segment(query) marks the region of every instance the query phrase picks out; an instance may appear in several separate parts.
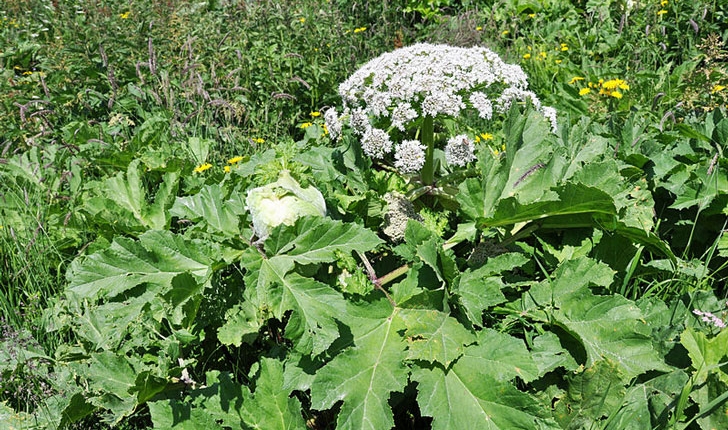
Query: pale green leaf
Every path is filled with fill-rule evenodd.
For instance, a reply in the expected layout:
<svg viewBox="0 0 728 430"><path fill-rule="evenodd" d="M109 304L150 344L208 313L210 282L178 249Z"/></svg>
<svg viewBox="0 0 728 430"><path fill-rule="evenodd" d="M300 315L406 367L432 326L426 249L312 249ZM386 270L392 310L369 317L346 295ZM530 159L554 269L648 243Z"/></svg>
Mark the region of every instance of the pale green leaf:
<svg viewBox="0 0 728 430"><path fill-rule="evenodd" d="M204 223L210 232L222 233L227 236L234 236L240 233L239 217L244 214L243 202L225 198L223 189L218 184L204 186L196 195L182 197L178 197L170 210L170 214L178 217L187 219L191 221Z"/></svg>
<svg viewBox="0 0 728 430"><path fill-rule="evenodd" d="M417 382L417 399L422 414L433 418L432 430L449 429L480 429L484 430L511 429L558 429L555 423L547 417L548 410L527 394L520 391L508 382L499 381L481 372L482 366L473 367L470 363L462 365L458 360L448 372L438 367L430 369L417 368L413 371L411 379Z"/></svg>
<svg viewBox="0 0 728 430"><path fill-rule="evenodd" d="M322 410L333 407L338 401L343 401L337 420L337 430L373 430L388 429L394 426L392 410L388 402L391 392L403 390L407 383L408 371L403 362L407 359L406 344L400 333L405 327L398 308L393 309L387 301L381 301L364 307L363 311L368 314L366 318L350 318L353 341L353 345L344 350L317 372L311 390L311 402L314 409Z"/></svg>
<svg viewBox="0 0 728 430"><path fill-rule="evenodd" d="M430 362L437 362L447 367L453 361L461 356L466 346L474 342L477 337L456 320L445 313L434 310L422 310L406 309L401 311L401 315L407 329L405 333L409 345L408 352L408 358L415 360L422 360Z"/></svg>
<svg viewBox="0 0 728 430"><path fill-rule="evenodd" d="M263 357L260 362L260 367L255 379L255 390L251 397L243 402L241 414L246 425L253 429L268 430L288 430L301 429L307 427L301 415L301 406L297 398L290 396L291 392L283 389L284 378L283 364L275 359Z"/></svg>
<svg viewBox="0 0 728 430"><path fill-rule="evenodd" d="M509 381L517 377L528 383L536 379L539 375L539 369L523 341L505 333L500 333L494 330L486 328L478 333L478 339L477 344L468 347L458 362L459 366L478 368L478 373L490 376L497 381Z"/></svg>

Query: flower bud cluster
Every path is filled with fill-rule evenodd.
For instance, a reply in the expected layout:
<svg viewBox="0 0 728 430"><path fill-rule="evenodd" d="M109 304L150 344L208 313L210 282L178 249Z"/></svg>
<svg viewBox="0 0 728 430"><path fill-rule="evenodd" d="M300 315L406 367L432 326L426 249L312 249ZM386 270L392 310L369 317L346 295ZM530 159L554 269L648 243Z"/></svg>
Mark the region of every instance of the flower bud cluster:
<svg viewBox="0 0 728 430"><path fill-rule="evenodd" d="M699 309L695 309L691 312L696 315L700 317L703 322L710 324L720 329L726 328L726 322L721 318L717 316L710 312L703 311L697 310Z"/></svg>
<svg viewBox="0 0 728 430"><path fill-rule="evenodd" d="M528 90L527 76L519 66L504 63L497 54L484 47L465 48L421 43L384 54L368 62L339 86L339 93L342 98L344 110L340 117L332 108L326 112L325 119L329 130L340 130L342 121L346 119L353 130L362 140L364 152L372 158L382 158L393 150L392 142L382 134L387 132L374 124L402 131L420 118L443 116L457 117L465 110L473 110L481 118L490 120L495 112L502 114L509 109L513 101L528 101L551 122L552 132L556 132L556 112L553 108L543 107L535 94ZM456 160L456 165L463 165L472 158L468 152L464 158ZM404 146L414 149L414 145Z"/></svg>

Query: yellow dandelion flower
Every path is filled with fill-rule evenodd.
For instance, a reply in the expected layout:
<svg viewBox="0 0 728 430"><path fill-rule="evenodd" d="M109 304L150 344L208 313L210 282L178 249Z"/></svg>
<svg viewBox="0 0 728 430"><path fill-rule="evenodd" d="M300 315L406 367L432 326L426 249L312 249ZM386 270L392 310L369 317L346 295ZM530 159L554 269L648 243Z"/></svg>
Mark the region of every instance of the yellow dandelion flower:
<svg viewBox="0 0 728 430"><path fill-rule="evenodd" d="M558 59L556 59L555 62L555 64L561 64L562 62L562 60Z"/></svg>
<svg viewBox="0 0 728 430"><path fill-rule="evenodd" d="M211 168L213 164L207 163L201 165L196 167L194 170L195 173L200 173L205 171Z"/></svg>
<svg viewBox="0 0 728 430"><path fill-rule="evenodd" d="M475 136L474 141L477 143L479 143L481 140L480 136Z"/></svg>
<svg viewBox="0 0 728 430"><path fill-rule="evenodd" d="M725 89L726 87L727 86L719 85L715 85L712 89L711 93L714 94L719 92Z"/></svg>
<svg viewBox="0 0 728 430"><path fill-rule="evenodd" d="M602 85L605 89L610 90L614 90L618 88L625 89L624 86L627 86L627 90L629 88L624 80L620 79L613 79L602 83Z"/></svg>
<svg viewBox="0 0 728 430"><path fill-rule="evenodd" d="M660 3L662 7L666 6L668 4L668 0L662 0Z"/></svg>
<svg viewBox="0 0 728 430"><path fill-rule="evenodd" d="M251 140L255 143L261 144L265 142L266 141L262 138L254 138Z"/></svg>
<svg viewBox="0 0 728 430"><path fill-rule="evenodd" d="M620 99L624 96L618 91L612 91L609 95L612 97L619 99Z"/></svg>
<svg viewBox="0 0 728 430"><path fill-rule="evenodd" d="M328 128L325 123L323 126L323 131L324 135L327 135L329 133Z"/></svg>
<svg viewBox="0 0 728 430"><path fill-rule="evenodd" d="M563 51L568 51L569 49L568 45L565 43L561 43L560 46L560 50Z"/></svg>
<svg viewBox="0 0 728 430"><path fill-rule="evenodd" d="M310 116L313 117L318 117L322 114L318 111L313 111L315 112L310 112Z"/></svg>
<svg viewBox="0 0 728 430"><path fill-rule="evenodd" d="M589 94L591 91L591 89L589 88L583 88L579 91L579 95L582 96Z"/></svg>
<svg viewBox="0 0 728 430"><path fill-rule="evenodd" d="M488 133L481 133L480 136L483 140L487 141L488 140L493 140L494 138L494 136L492 134Z"/></svg>
<svg viewBox="0 0 728 430"><path fill-rule="evenodd" d="M128 19L130 15L130 11L128 11L126 12L121 14L118 16L122 19Z"/></svg>
<svg viewBox="0 0 728 430"><path fill-rule="evenodd" d="M31 75L34 73L31 71L26 71L22 73L24 74L22 75L27 76Z"/></svg>
<svg viewBox="0 0 728 430"><path fill-rule="evenodd" d="M510 33L509 30L505 30L503 31L502 31L501 35L504 36L508 35Z"/></svg>
<svg viewBox="0 0 728 430"><path fill-rule="evenodd" d="M306 122L300 125L300 127L301 129L305 129L313 125L311 122Z"/></svg>
<svg viewBox="0 0 728 430"><path fill-rule="evenodd" d="M481 31L483 30L482 26L477 26L476 29L476 31Z"/></svg>
<svg viewBox="0 0 728 430"><path fill-rule="evenodd" d="M542 50L539 54L541 58L545 58L547 57L547 53L543 51Z"/></svg>
<svg viewBox="0 0 728 430"><path fill-rule="evenodd" d="M527 17L531 18L535 18L536 14L534 13L532 13L527 15L529 16Z"/></svg>
<svg viewBox="0 0 728 430"><path fill-rule="evenodd" d="M223 167L224 172L226 173L230 173L231 169L231 167L227 165Z"/></svg>
<svg viewBox="0 0 728 430"><path fill-rule="evenodd" d="M241 156L237 156L232 158L231 158L228 160L227 161L228 164L235 164L243 160L244 158Z"/></svg>
<svg viewBox="0 0 728 430"><path fill-rule="evenodd" d="M298 21L301 23L305 23L306 19L305 17L300 17Z"/></svg>
<svg viewBox="0 0 728 430"><path fill-rule="evenodd" d="M527 53L523 55L523 59L529 59L531 58L531 54L529 53Z"/></svg>
<svg viewBox="0 0 728 430"><path fill-rule="evenodd" d="M570 85L572 85L579 81L585 80L585 78L580 76L574 76L569 82Z"/></svg>
<svg viewBox="0 0 728 430"><path fill-rule="evenodd" d="M662 9L657 12L658 17L659 16L661 16L668 13L668 11L664 9Z"/></svg>
<svg viewBox="0 0 728 430"><path fill-rule="evenodd" d="M356 34L356 33L360 33L366 31L367 27L357 27L359 28L355 28L353 32Z"/></svg>

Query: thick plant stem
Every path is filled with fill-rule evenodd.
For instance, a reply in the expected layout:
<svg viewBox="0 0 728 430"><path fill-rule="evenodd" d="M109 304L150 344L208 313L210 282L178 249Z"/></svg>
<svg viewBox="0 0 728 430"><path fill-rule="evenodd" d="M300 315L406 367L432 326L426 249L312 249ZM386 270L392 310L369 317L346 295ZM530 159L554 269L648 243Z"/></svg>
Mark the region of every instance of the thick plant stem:
<svg viewBox="0 0 728 430"><path fill-rule="evenodd" d="M426 148L425 159L425 163L421 171L421 180L424 185L432 185L434 182L434 173L435 168L434 161L434 118L428 115L423 120L421 131L421 142Z"/></svg>

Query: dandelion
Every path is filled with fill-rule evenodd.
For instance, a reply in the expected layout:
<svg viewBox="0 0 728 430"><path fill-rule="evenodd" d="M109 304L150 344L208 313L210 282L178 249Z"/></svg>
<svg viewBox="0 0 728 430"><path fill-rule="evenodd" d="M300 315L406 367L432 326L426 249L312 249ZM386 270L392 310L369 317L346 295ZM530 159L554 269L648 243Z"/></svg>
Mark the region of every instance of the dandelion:
<svg viewBox="0 0 728 430"><path fill-rule="evenodd" d="M543 51L541 51L539 55L540 55L540 57L545 59L547 57L547 53Z"/></svg>
<svg viewBox="0 0 728 430"><path fill-rule="evenodd" d="M590 93L591 91L591 89L589 88L583 88L579 91L579 95L582 96L584 96Z"/></svg>
<svg viewBox="0 0 728 430"><path fill-rule="evenodd" d="M314 117L318 117L322 114L318 111L312 111L314 112L310 112L310 116L316 118Z"/></svg>
<svg viewBox="0 0 728 430"><path fill-rule="evenodd" d="M722 85L715 85L712 89L711 93L714 94L723 91L726 87Z"/></svg>
<svg viewBox="0 0 728 430"><path fill-rule="evenodd" d="M664 7L668 4L668 0L662 0L660 3L662 7Z"/></svg>
<svg viewBox="0 0 728 430"><path fill-rule="evenodd" d="M252 139L254 143L261 144L265 142L266 141L262 138L254 138Z"/></svg>
<svg viewBox="0 0 728 430"><path fill-rule="evenodd" d="M356 33L360 33L366 31L367 27L357 27L359 28L355 28L353 32L356 34Z"/></svg>
<svg viewBox="0 0 728 430"><path fill-rule="evenodd" d="M306 122L304 123L303 123L299 126L301 129L305 129L313 125L311 122Z"/></svg>
<svg viewBox="0 0 728 430"><path fill-rule="evenodd" d="M231 158L228 160L227 161L228 164L236 164L243 160L245 158L241 156L237 156L232 158Z"/></svg>
<svg viewBox="0 0 728 430"><path fill-rule="evenodd" d="M566 51L570 50L569 49L568 45L565 43L561 43L560 46L560 50L565 52Z"/></svg>
<svg viewBox="0 0 728 430"><path fill-rule="evenodd" d="M508 36L506 35L510 34L509 30L505 30L501 32L502 37L503 36Z"/></svg>
<svg viewBox="0 0 728 430"><path fill-rule="evenodd" d="M609 95L617 99L621 99L623 96L623 94L618 91L612 91Z"/></svg>
<svg viewBox="0 0 728 430"><path fill-rule="evenodd" d="M223 167L224 172L226 173L230 173L231 171L231 167L227 165Z"/></svg>
<svg viewBox="0 0 728 430"><path fill-rule="evenodd" d="M569 82L570 85L572 85L579 81L585 80L585 78L580 76L574 76Z"/></svg>
<svg viewBox="0 0 728 430"><path fill-rule="evenodd" d="M527 59L526 60L531 58L531 54L529 53L527 53L523 55L523 59Z"/></svg>
<svg viewBox="0 0 728 430"><path fill-rule="evenodd" d="M212 166L212 164L208 163L204 163L204 164L197 166L194 170L195 173L200 173L205 171L211 168Z"/></svg>
<svg viewBox="0 0 728 430"><path fill-rule="evenodd" d="M658 17L659 16L661 16L668 13L668 11L664 9L662 9L657 12Z"/></svg>
<svg viewBox="0 0 728 430"><path fill-rule="evenodd" d="M122 19L128 19L130 15L130 11L128 11L126 12L121 14L118 16Z"/></svg>
<svg viewBox="0 0 728 430"><path fill-rule="evenodd" d="M562 60L558 59L556 59L555 62L555 64L561 64L562 62Z"/></svg>
<svg viewBox="0 0 728 430"><path fill-rule="evenodd" d="M528 14L528 17L532 19L535 18L536 14L534 13L530 13L532 14Z"/></svg>
<svg viewBox="0 0 728 430"><path fill-rule="evenodd" d="M484 141L493 140L494 138L494 136L492 134L488 133L481 133L479 137L483 139Z"/></svg>
<svg viewBox="0 0 728 430"><path fill-rule="evenodd" d="M482 26L477 26L476 29L476 31L482 31L483 27L482 29Z"/></svg>
<svg viewBox="0 0 728 430"><path fill-rule="evenodd" d="M604 82L602 82L602 87L606 89L607 90L616 90L617 88L625 90L629 89L629 87L624 80L620 79L615 79Z"/></svg>

